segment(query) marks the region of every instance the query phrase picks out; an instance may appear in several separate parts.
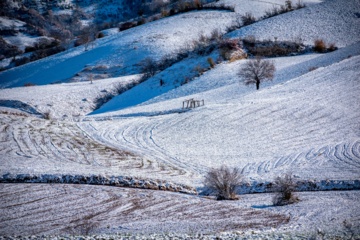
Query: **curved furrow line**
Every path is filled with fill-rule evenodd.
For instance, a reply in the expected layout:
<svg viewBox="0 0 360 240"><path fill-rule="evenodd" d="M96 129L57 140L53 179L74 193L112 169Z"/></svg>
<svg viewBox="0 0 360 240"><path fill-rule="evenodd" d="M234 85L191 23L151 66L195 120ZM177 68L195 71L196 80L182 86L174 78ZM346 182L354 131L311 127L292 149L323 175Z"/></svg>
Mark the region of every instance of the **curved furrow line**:
<svg viewBox="0 0 360 240"><path fill-rule="evenodd" d="M360 140L358 141L357 141L353 144L351 148L351 152L354 157L355 158L360 159Z"/></svg>
<svg viewBox="0 0 360 240"><path fill-rule="evenodd" d="M172 170L168 173L172 176L181 175L187 175L192 174L189 170L189 165L183 164L185 163L180 163L177 159L169 155L169 153L156 142L154 138L154 129L156 129L162 124L158 123L154 124L149 126L147 130L143 132L143 141L147 144L147 148L152 151L161 158L164 163L169 166L170 170Z"/></svg>
<svg viewBox="0 0 360 240"><path fill-rule="evenodd" d="M36 139L35 141L34 136L33 129L29 129L27 132L27 138L30 139L31 143L31 145L35 150L36 152L32 154L35 156L45 156L41 153L45 152L43 150L39 144L37 144Z"/></svg>
<svg viewBox="0 0 360 240"><path fill-rule="evenodd" d="M359 156L360 148L360 140L355 140L355 141L338 144L334 146L326 146L322 147L317 150L311 149L307 151L278 158L271 160L252 163L248 163L242 167L242 173L246 175L263 175L287 172L302 176L302 174L309 174L313 177L317 178L316 173L324 174L327 176L331 176L335 173L336 178L345 179L352 179L360 176L360 160Z"/></svg>
<svg viewBox="0 0 360 240"><path fill-rule="evenodd" d="M170 193L128 189L82 185L61 185L63 190L55 189L47 184L11 184L4 190L0 190L0 201L5 200L1 192L13 192L6 197L6 201L11 201L17 198L26 199L23 204L6 209L5 214L0 214L0 235L12 235L16 233L22 235L36 234L40 232L47 235L56 234L78 234L86 228L96 233L104 229L109 225L117 232L130 231L172 231L190 227L190 225L205 232L212 232L224 229L230 224L234 223L255 225L261 227L267 227L268 218L278 218L271 226L282 224L285 216L260 210L245 209L237 206L197 197L193 197ZM27 192L22 193L19 187L26 188ZM33 191L33 189L44 190L39 192ZM14 217L8 220L8 216Z"/></svg>
<svg viewBox="0 0 360 240"><path fill-rule="evenodd" d="M347 157L347 153L350 149L351 152L351 149L348 144L344 143L345 144L339 144L334 147L334 151L331 151L331 155L327 156L330 158L333 158L339 162L341 162L346 165L350 165L354 167L360 168L360 159L358 158L349 158Z"/></svg>
<svg viewBox="0 0 360 240"><path fill-rule="evenodd" d="M26 147L22 141L21 135L19 135L18 130L14 126L10 126L11 135L14 143L15 143L16 147L17 146L15 151L18 155L26 157L31 157L27 154Z"/></svg>
<svg viewBox="0 0 360 240"><path fill-rule="evenodd" d="M288 156L284 157L282 157L275 160L274 163L273 168L281 168L287 165L289 165L290 162L294 162L290 159L292 158Z"/></svg>
<svg viewBox="0 0 360 240"><path fill-rule="evenodd" d="M50 158L54 159L56 161L62 161L67 159L63 159L63 157L56 147L52 145L51 136L45 133L43 133L42 136L44 144L45 148L46 146L46 151L49 157Z"/></svg>
<svg viewBox="0 0 360 240"><path fill-rule="evenodd" d="M149 124L147 120L142 121L135 125L128 126L120 131L117 131L117 129L107 129L104 131L113 132L112 135L121 135L121 140L120 137L116 137L117 144L124 139L123 143L128 145L126 146L134 151L138 152L146 156L151 159L151 168L155 171L161 172L166 175L184 175L186 171L178 167L176 164L174 165L173 161L168 161L172 158L167 155L155 144L151 141L152 135L151 131L154 127L153 125ZM145 165L142 167L150 167L150 165ZM154 165L154 161L156 161L156 165ZM147 160L143 162L148 162Z"/></svg>
<svg viewBox="0 0 360 240"><path fill-rule="evenodd" d="M102 141L115 147L124 149L128 149L135 153L145 156L148 159L137 159L143 162L139 165L134 163L132 168L139 168L148 171L161 173L167 175L166 169L168 168L166 165L159 162L159 158L155 158L150 154L148 153L152 151L146 147L146 141L140 140L145 130L145 126L142 121L139 123L140 127L137 124L136 126L123 123L116 126L110 125L108 126L101 124L97 127L99 133L100 131L101 141Z"/></svg>

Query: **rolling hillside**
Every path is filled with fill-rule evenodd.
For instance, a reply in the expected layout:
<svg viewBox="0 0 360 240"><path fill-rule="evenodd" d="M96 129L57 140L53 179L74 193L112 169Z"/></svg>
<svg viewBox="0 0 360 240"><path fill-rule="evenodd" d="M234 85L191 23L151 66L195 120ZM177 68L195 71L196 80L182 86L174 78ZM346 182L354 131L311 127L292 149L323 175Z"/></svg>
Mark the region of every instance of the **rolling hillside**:
<svg viewBox="0 0 360 240"><path fill-rule="evenodd" d="M96 40L95 44L87 51L80 47L0 73L0 174L0 199L1 205L0 236L58 235L66 236L95 234L106 239L133 236L158 239L181 238L225 239L242 238L257 239L274 238L307 239L311 238L340 239L360 236L359 226L360 134L360 5L357 0L305 1L307 7L265 19L227 33L224 38L246 38L253 34L256 39L290 41L301 38L309 50L302 53L270 58L276 67L275 78L271 81L262 83L258 91L254 86L245 86L237 73L250 59L231 61L217 61L221 54L219 49L203 54L192 53L143 81L141 73L141 61L149 57L156 60L176 54L203 35L208 37L217 28L224 34L239 15L251 11L257 18L285 1L222 0L216 4L234 5L236 12L220 11L194 11L165 18ZM243 175L243 187L237 191L241 198L236 201L214 201L214 196L204 196L204 176L211 169L223 165L240 168ZM134 181L127 186L143 188L135 179L159 183L158 188L164 190L163 185L180 184L196 189L200 195L192 195L151 190L82 185L56 184L57 180L69 176L82 180L92 176L112 179L128 178ZM303 183L298 190L318 190L310 192L298 192L301 202L281 207L273 207L267 185L286 173L293 175L295 180ZM320 37L327 43L335 43L338 50L326 53L317 53L311 50L313 41ZM185 110L183 103L188 99L203 100L205 105ZM118 93L123 88L127 89L105 103L104 98ZM208 58L216 59L216 66L209 68ZM36 184L31 182L46 182L45 176L52 179L49 184ZM28 183L8 183L17 178ZM353 191L330 191L347 189L358 189ZM36 86L23 87L28 82Z"/></svg>

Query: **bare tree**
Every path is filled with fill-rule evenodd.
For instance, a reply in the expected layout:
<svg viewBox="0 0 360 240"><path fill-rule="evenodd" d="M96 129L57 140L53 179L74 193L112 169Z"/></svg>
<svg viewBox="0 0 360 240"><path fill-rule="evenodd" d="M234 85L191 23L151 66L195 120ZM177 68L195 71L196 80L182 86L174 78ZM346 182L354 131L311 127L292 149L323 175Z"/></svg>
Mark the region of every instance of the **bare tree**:
<svg viewBox="0 0 360 240"><path fill-rule="evenodd" d="M158 70L158 65L156 61L153 58L147 57L139 63L140 67L141 73L143 73L145 76L150 77L154 76Z"/></svg>
<svg viewBox="0 0 360 240"><path fill-rule="evenodd" d="M245 84L245 85L256 84L257 91L260 87L260 83L267 80L272 80L276 69L274 63L268 60L264 60L260 57L256 57L256 59L249 60L240 70L237 75L242 78Z"/></svg>
<svg viewBox="0 0 360 240"><path fill-rule="evenodd" d="M275 180L275 188L276 192L273 198L273 204L276 206L281 206L291 204L296 202L300 200L299 199L294 192L295 192L296 188L296 184L293 179L291 174L285 174L285 176L283 177L277 177Z"/></svg>
<svg viewBox="0 0 360 240"><path fill-rule="evenodd" d="M234 168L230 169L229 167L223 166L221 168L215 169L210 170L205 177L204 185L214 191L217 197L217 200L233 200L237 199L236 194L236 188L240 185L242 181L242 177L241 172L238 168Z"/></svg>
<svg viewBox="0 0 360 240"><path fill-rule="evenodd" d="M84 45L85 51L87 51L91 43L95 40L97 31L96 27L92 26L88 26L82 30L77 42L80 45Z"/></svg>

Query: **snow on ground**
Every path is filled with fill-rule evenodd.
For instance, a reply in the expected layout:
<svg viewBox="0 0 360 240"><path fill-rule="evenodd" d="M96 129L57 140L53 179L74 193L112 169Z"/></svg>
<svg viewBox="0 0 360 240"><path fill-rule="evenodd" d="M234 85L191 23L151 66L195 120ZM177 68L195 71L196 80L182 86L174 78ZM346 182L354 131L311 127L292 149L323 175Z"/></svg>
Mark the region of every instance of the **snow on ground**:
<svg viewBox="0 0 360 240"><path fill-rule="evenodd" d="M13 28L18 29L19 27L23 27L26 23L22 21L15 19L10 19L6 17L0 17L0 30L6 29L10 29Z"/></svg>
<svg viewBox="0 0 360 240"><path fill-rule="evenodd" d="M322 233L327 240L331 236L351 236L351 232L359 236L359 191L345 192L312 192L299 194L300 202L295 204L281 207L272 207L270 194L243 195L239 201L216 201L209 199L175 193L133 189L79 185L39 184L0 184L1 215L0 220L0 235L10 236L29 235L53 235L118 234L132 235L157 233L159 238L181 236L188 239L220 236L224 238L229 235L231 240L236 237L249 238L253 235L255 239L273 238L282 234L288 238L308 239L310 237L321 237ZM228 231L236 231L232 234L221 233Z"/></svg>
<svg viewBox="0 0 360 240"><path fill-rule="evenodd" d="M289 15L296 22L301 16L308 29L301 32L311 42L316 26L322 31L324 21L337 31L327 31L326 41L336 40L336 44L343 47L332 53L307 55L273 59L277 68L274 81L262 84L258 92L254 86L247 87L240 83L236 73L247 60L222 64L181 87L179 70L190 71L191 61L203 65L205 57L184 60L110 102L95 114L87 116L82 122L74 123L72 117L61 119L66 114L80 116L89 112L92 106L88 100L95 99L102 90L112 88L115 82L132 80L133 76L100 81L7 89L0 90L0 103L6 103L0 109L0 174L98 174L159 179L201 187L204 174L209 168L224 165L241 167L246 181L272 181L274 177L289 172L295 175L295 180L359 180L360 174L360 74L359 37L354 35L352 29L358 30L353 17L359 7L348 8L354 1L334 0L312 5L307 8L278 16L239 30L233 35L242 36L247 31L261 29L263 38L274 37L276 28L263 29L269 22L289 20L288 25L292 25ZM259 239L282 233L298 236L320 236L324 233L344 236L352 231L359 234L359 191L298 193L302 202L282 207L272 207L270 194L245 195L239 202L218 202L208 199L171 193L95 186L0 184L1 211L6 213L0 216L0 229L11 235L26 234L62 234L167 232L190 233L204 232L209 233L239 230L240 237L260 234ZM82 47L0 73L0 87L21 86L25 83L47 84L67 79L88 66L112 66L123 64L122 74L136 72L136 64L148 55L159 58L185 45L204 30L208 31L231 24L233 13L212 11L182 14L151 23L98 40L94 48L84 53ZM182 101L189 98L204 99L205 106L186 111L182 109ZM48 110L55 112L55 119L45 120L35 114ZM290 38L300 29L295 26L285 38ZM125 102L127 94L142 101ZM340 11L336 7L345 8L340 20L334 15ZM159 90L158 83L160 76L164 78L165 86ZM26 113L9 107L24 108ZM280 226L284 219L290 221ZM319 25L308 25L317 21ZM286 25L275 25L286 29Z"/></svg>
<svg viewBox="0 0 360 240"><path fill-rule="evenodd" d="M235 7L235 10L237 14L243 15L247 13L251 13L257 20L263 16L264 16L265 12L274 8L274 7L278 7L278 9L281 5L285 5L285 0L269 0L265 1L259 0L220 0L220 1L216 3L216 5L220 5L224 4L226 6L231 6ZM308 6L322 2L322 0L303 0L305 1L300 1L307 6ZM299 2L293 0L292 3L294 6Z"/></svg>
<svg viewBox="0 0 360 240"><path fill-rule="evenodd" d="M34 46L35 43L39 42L39 40L44 39L48 39L53 40L53 38L33 36L19 32L14 36L6 36L2 38L8 43L12 45L17 46L20 50L25 51L25 48L28 46Z"/></svg>
<svg viewBox="0 0 360 240"><path fill-rule="evenodd" d="M137 65L140 61L149 56L158 59L167 54L171 54L175 53L199 38L200 32L209 35L215 29L224 29L232 24L235 13L220 11L195 11L166 18L124 31L114 35L99 39L95 42L95 46L84 52L83 46L72 49L47 58L5 71L0 73L0 88L9 87L22 86L26 83L31 83L39 85L52 83L62 81L66 81L87 66L115 66L122 64L124 69L119 69L120 72L126 71L126 75L138 72Z"/></svg>
<svg viewBox="0 0 360 240"><path fill-rule="evenodd" d="M357 179L359 175L359 135L359 112L360 100L358 94L360 90L359 77L360 57L356 56L335 64L313 71L292 80L256 91L242 85L237 82L212 90L189 96L198 99L205 99L205 106L185 113L165 114L164 105L169 113L181 108L183 98L126 109L123 116L121 111L100 115L93 118L101 120L106 116L112 116L112 121L93 121L80 123L79 126L99 141L112 146L125 148L167 164L171 164L186 171L187 176L200 176L210 167L217 167L224 164L241 167L248 176L256 179L260 177L271 178L282 172L290 171L303 179ZM162 113L166 115L146 117L153 106L153 113ZM188 177L182 180L200 184L198 180ZM163 111L158 110L160 105Z"/></svg>
<svg viewBox="0 0 360 240"><path fill-rule="evenodd" d="M360 40L360 19L357 14L360 12L360 3L356 0L338 0L336 1L327 1L301 9L284 14L279 17L273 17L249 26L240 29L229 34L228 37L241 37L254 36L258 39L268 39L273 40L275 37L279 40L291 40L302 39L305 44L313 45L314 40L319 39L323 39L327 44L334 43L337 47L342 47L356 43Z"/></svg>
<svg viewBox="0 0 360 240"><path fill-rule="evenodd" d="M5 100L15 100L20 101L34 107L41 113L50 113L50 118L57 119L75 119L85 115L93 111L95 106L95 99L101 97L108 93L112 93L118 86L125 86L128 84L138 80L139 76L133 75L134 76L121 77L102 80L94 80L92 85L90 81L85 82L73 83L54 84L41 86L34 86L18 88L0 89L0 106L7 107L12 107L1 103Z"/></svg>
<svg viewBox="0 0 360 240"><path fill-rule="evenodd" d="M173 107L163 100L176 99L182 97L187 98L191 95L226 86L237 90L232 93L227 93L220 98L215 98L214 101L219 102L224 102L237 97L240 92L245 94L250 91L246 86L233 88L233 84L240 83L237 73L244 61L238 61L230 63L223 63L218 65L214 68L192 82L179 87L182 80L186 78L196 65L207 64L206 60L208 56L200 58L192 59L187 59L173 66L127 92L114 98L99 109L93 112L93 114L98 114L107 112L107 115L119 115L119 113L110 113L114 111L124 109L120 114L128 115L138 111L148 115L154 115L154 113L168 112L168 109ZM290 80L307 73L312 70L330 65L352 56L360 55L360 42L327 54L309 54L298 56L282 57L273 59L277 68L273 82L264 83L263 87L269 86ZM141 106L147 104L162 102L155 107L154 105L147 109ZM140 104L140 110L131 109L125 110L125 108ZM159 87L160 78L165 82L164 86ZM178 102L176 109L182 106ZM213 100L208 98L206 102ZM133 98L134 95L138 97Z"/></svg>

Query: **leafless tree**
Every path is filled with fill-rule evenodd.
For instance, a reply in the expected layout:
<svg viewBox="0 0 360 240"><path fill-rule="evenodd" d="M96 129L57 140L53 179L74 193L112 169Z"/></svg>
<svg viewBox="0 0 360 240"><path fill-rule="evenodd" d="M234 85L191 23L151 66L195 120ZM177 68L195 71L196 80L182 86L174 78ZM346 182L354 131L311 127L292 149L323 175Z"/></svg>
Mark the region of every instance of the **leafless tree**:
<svg viewBox="0 0 360 240"><path fill-rule="evenodd" d="M236 168L231 169L226 166L222 166L219 168L210 170L205 177L204 185L214 191L217 197L217 200L233 200L237 199L236 196L236 188L240 185L242 181L242 177L240 169Z"/></svg>
<svg viewBox="0 0 360 240"><path fill-rule="evenodd" d="M151 77L155 75L158 70L158 65L156 61L152 58L148 57L141 61L140 63L140 67L141 73L142 73L148 77Z"/></svg>
<svg viewBox="0 0 360 240"><path fill-rule="evenodd" d="M256 84L257 91L260 87L260 83L267 80L272 80L274 76L275 70L275 66L273 62L268 60L264 60L260 57L256 57L256 59L249 60L240 70L237 75L242 78L245 84L245 85Z"/></svg>
<svg viewBox="0 0 360 240"><path fill-rule="evenodd" d="M81 33L79 37L78 42L80 45L84 45L85 49L85 51L87 51L91 43L95 40L97 31L96 28L97 27L91 26L84 28Z"/></svg>
<svg viewBox="0 0 360 240"><path fill-rule="evenodd" d="M276 206L281 206L291 204L296 202L300 200L299 199L294 192L295 192L296 188L296 183L295 183L291 174L285 174L285 176L281 177L277 177L275 180L275 188L276 192L273 198L273 204Z"/></svg>

